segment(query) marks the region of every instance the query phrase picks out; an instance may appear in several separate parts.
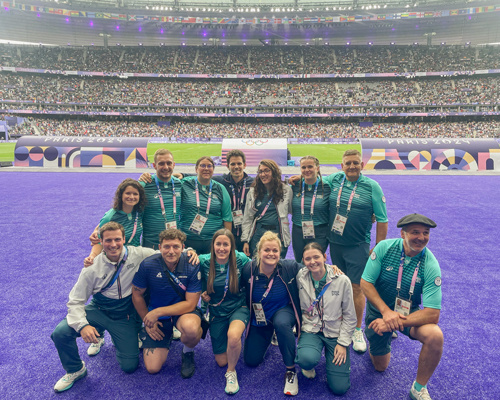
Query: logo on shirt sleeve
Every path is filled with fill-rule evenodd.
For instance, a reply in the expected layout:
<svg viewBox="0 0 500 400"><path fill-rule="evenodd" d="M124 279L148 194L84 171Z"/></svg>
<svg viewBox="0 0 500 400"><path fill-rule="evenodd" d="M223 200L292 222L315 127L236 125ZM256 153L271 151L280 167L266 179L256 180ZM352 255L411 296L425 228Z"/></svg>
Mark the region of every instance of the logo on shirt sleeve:
<svg viewBox="0 0 500 400"><path fill-rule="evenodd" d="M371 260L375 260L377 257L376 253L374 252L376 251L372 251L371 255L370 256Z"/></svg>
<svg viewBox="0 0 500 400"><path fill-rule="evenodd" d="M382 196L382 202L385 203L386 203L386 199L385 196Z"/></svg>
<svg viewBox="0 0 500 400"><path fill-rule="evenodd" d="M436 277L434 282L436 286L439 286L437 287L441 286L442 282L441 277Z"/></svg>
<svg viewBox="0 0 500 400"><path fill-rule="evenodd" d="M199 270L197 274L197 279L200 280L201 280L201 273Z"/></svg>

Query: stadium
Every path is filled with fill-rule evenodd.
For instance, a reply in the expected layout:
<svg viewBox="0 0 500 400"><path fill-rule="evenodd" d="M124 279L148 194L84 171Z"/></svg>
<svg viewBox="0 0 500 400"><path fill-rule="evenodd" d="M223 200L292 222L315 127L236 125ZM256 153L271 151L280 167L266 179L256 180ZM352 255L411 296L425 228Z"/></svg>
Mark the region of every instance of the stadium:
<svg viewBox="0 0 500 400"><path fill-rule="evenodd" d="M50 333L66 315L68 296L91 249L87 239L111 203L116 187L126 178L138 179L143 172L153 173L154 153L166 148L175 156L175 173L195 174L195 164L201 156L212 157L215 175L226 174L227 152L238 148L246 154L246 174L259 178L259 160L270 157L279 165L283 181L301 173L301 158L311 155L319 159L323 178L342 170L343 153L351 148L360 151L364 174L379 183L387 200L388 238L401 237L395 222L411 212L426 215L436 222L429 246L441 266L443 299L439 325L444 335L444 354L429 383L429 392L435 399L496 399L500 393L495 373L499 358L494 343L498 316L494 291L500 283L497 261L500 218L498 211L500 158L500 5L487 1L403 1L371 2L363 0L310 1L176 0L25 0L0 2L0 179L3 190L2 322L4 346L0 388L5 398L34 399L65 398L224 398L224 371L214 360L210 336L196 345L196 372L191 379L180 378L182 343L173 342L167 361L158 374L148 374L141 351L138 370L126 375L115 360L116 349L108 332L99 356L89 358L84 340L78 339L79 352L89 374L65 393L54 393L54 385L64 372ZM392 361L385 372L375 372L368 351L360 355L350 347L350 386L343 399L406 399L416 373L421 344L402 335L392 341ZM240 388L234 398L255 399L283 398L283 360L278 347L270 346L261 365L255 368L244 364L243 353L236 367ZM321 357L315 380L298 373L298 399L337 397L328 388L325 356ZM373 224L370 249L375 245L376 228ZM286 259L295 258L290 244Z"/></svg>

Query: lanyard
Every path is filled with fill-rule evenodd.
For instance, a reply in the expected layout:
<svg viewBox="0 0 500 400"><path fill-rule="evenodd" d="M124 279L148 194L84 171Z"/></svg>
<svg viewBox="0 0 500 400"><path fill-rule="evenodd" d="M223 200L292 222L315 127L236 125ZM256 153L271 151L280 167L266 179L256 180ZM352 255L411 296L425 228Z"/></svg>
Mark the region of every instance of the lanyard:
<svg viewBox="0 0 500 400"><path fill-rule="evenodd" d="M311 217L313 216L314 212L314 206L316 198L319 181L319 178L317 178L315 185L313 196L311 202L311 206L310 213ZM301 212L302 218L304 215L304 209L305 189L305 178L302 182L301 206Z"/></svg>
<svg viewBox="0 0 500 400"><path fill-rule="evenodd" d="M208 197L206 213L207 217L209 215L210 205L211 207L212 193L212 188L213 182L211 179L210 182ZM195 186L196 200L198 211L199 213L200 204L200 200L198 184L198 180L199 179L195 178Z"/></svg>
<svg viewBox="0 0 500 400"><path fill-rule="evenodd" d="M262 297L262 300L261 298L260 303L267 297L273 285L275 275L273 277L269 283L268 282L268 286ZM255 279L255 278L256 277L252 278Z"/></svg>
<svg viewBox="0 0 500 400"><path fill-rule="evenodd" d="M352 203L353 198L359 181L359 178L358 178L351 193L348 203L346 216L350 211ZM344 178L338 192L336 207L337 207L337 214L339 213L340 205L341 194L343 189L344 184L346 180L346 176L344 176Z"/></svg>
<svg viewBox="0 0 500 400"><path fill-rule="evenodd" d="M408 298L410 299L414 292L414 291L416 280L421 263L425 255L425 251L426 249L424 248L421 253L421 255L414 272L411 282L409 293L410 297ZM398 295L399 297L399 292L401 288L401 284L403 271L403 268L405 260L404 243L403 246L403 250L402 248L401 258L398 275L397 286Z"/></svg>
<svg viewBox="0 0 500 400"><path fill-rule="evenodd" d="M233 198L233 211L235 210L242 209L245 196L246 186L246 179L247 181L246 177L243 182L243 187L241 192L241 196L237 202L237 198L235 190L234 185L230 184L230 186L232 190Z"/></svg>
<svg viewBox="0 0 500 400"><path fill-rule="evenodd" d="M166 223L167 221L166 212L162 195L157 176L155 174L155 182L157 187L161 208L162 214L165 220ZM172 177L170 181L172 184L173 206L174 221L175 219L176 221L176 201L175 184L173 179ZM168 186L168 181L167 184Z"/></svg>
<svg viewBox="0 0 500 400"><path fill-rule="evenodd" d="M326 283L323 288L319 294L309 307L307 310L308 313L312 313L311 312L316 305L317 305L319 301L326 291L328 287L332 282L331 280L330 282Z"/></svg>
<svg viewBox="0 0 500 400"><path fill-rule="evenodd" d="M264 216L272 202L274 195L270 197L270 199L261 213L259 217L256 218L259 220Z"/></svg>
<svg viewBox="0 0 500 400"><path fill-rule="evenodd" d="M224 300L226 296L228 289L229 277L230 273L229 266L228 267L225 282L224 293L222 299L216 304L209 304L210 306L215 307L219 306Z"/></svg>
<svg viewBox="0 0 500 400"><path fill-rule="evenodd" d="M172 278L175 282L182 290L187 291L187 290L184 284L178 279L176 275L171 272L167 266L167 269Z"/></svg>
<svg viewBox="0 0 500 400"><path fill-rule="evenodd" d="M110 281L101 291L102 292L110 288L114 283L117 279L122 269L122 268L126 262L128 257L128 250L126 246L125 247L125 253L122 259L116 266L116 271L114 275Z"/></svg>
<svg viewBox="0 0 500 400"><path fill-rule="evenodd" d="M137 229L138 219L138 215L139 217L138 211L136 211L136 215L135 219L134 226L132 234L127 243L128 244L130 244L135 235Z"/></svg>

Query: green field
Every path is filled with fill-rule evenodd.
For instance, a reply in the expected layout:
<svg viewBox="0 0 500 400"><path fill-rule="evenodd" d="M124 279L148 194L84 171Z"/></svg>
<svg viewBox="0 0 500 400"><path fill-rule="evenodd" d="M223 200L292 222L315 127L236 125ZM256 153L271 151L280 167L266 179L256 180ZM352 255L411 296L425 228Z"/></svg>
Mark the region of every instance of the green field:
<svg viewBox="0 0 500 400"><path fill-rule="evenodd" d="M185 144L176 143L170 144L152 143L148 145L147 152L149 161L152 162L154 153L158 148L165 147L172 151L175 156L176 163L195 163L197 159L203 155L210 156L221 156L221 144ZM340 164L343 152L348 149L355 148L361 151L361 145L343 144L320 145L308 144L292 144L288 146L290 150L292 157L301 157L307 155L313 155L319 159L322 164ZM14 155L15 143L0 143L0 161L14 162Z"/></svg>

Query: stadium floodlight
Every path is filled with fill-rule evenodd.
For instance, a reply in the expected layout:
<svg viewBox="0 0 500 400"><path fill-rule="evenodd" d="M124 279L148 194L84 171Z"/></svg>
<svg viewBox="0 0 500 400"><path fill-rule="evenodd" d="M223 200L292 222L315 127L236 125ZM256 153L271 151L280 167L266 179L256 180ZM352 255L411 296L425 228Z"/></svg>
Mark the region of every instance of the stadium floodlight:
<svg viewBox="0 0 500 400"><path fill-rule="evenodd" d="M333 7L333 10L336 10L336 7Z"/></svg>
<svg viewBox="0 0 500 400"><path fill-rule="evenodd" d="M371 46L373 45L373 42L370 41L369 43L368 41L368 45Z"/></svg>
<svg viewBox="0 0 500 400"><path fill-rule="evenodd" d="M149 10L149 6L146 6L146 10Z"/></svg>
<svg viewBox="0 0 500 400"><path fill-rule="evenodd" d="M351 10L351 6L349 6L348 9Z"/></svg>
<svg viewBox="0 0 500 400"><path fill-rule="evenodd" d="M345 44L348 46L351 44L349 41Z"/></svg>
<svg viewBox="0 0 500 400"><path fill-rule="evenodd" d="M391 45L395 45L395 42L390 42Z"/></svg>
<svg viewBox="0 0 500 400"><path fill-rule="evenodd" d="M384 9L387 8L387 4L385 4L384 7Z"/></svg>
<svg viewBox="0 0 500 400"><path fill-rule="evenodd" d="M364 5L360 8L364 10L365 6Z"/></svg>

